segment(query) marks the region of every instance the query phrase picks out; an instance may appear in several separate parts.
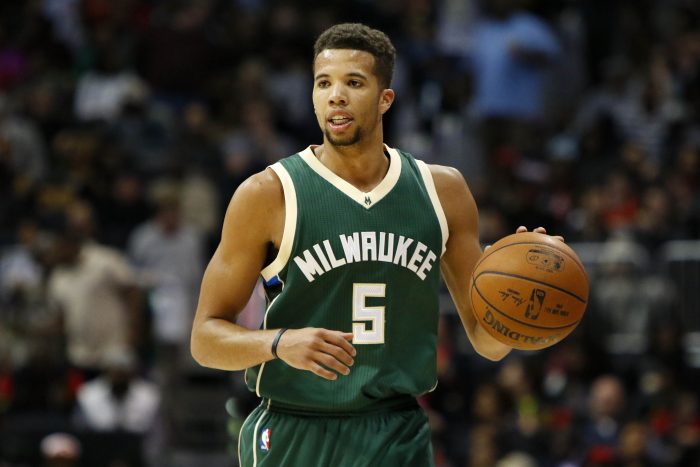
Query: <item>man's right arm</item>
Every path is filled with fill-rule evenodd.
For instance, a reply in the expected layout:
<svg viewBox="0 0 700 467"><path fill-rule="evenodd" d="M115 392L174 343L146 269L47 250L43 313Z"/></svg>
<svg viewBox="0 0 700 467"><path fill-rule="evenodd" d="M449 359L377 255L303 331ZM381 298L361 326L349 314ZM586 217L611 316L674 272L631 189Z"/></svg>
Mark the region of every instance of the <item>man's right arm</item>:
<svg viewBox="0 0 700 467"><path fill-rule="evenodd" d="M220 243L204 273L191 339L191 351L195 360L203 366L228 370L238 370L250 367L272 359L271 347L278 330L250 330L235 323L237 317L248 301L264 264L268 247L272 242L278 249L284 227L284 195L281 183L273 171L268 169L247 179L235 193L226 212ZM279 341L277 353L287 364L296 368L311 371L327 379L337 379L337 373L347 374L355 351L350 343L352 334L323 329L304 328L287 330Z"/></svg>

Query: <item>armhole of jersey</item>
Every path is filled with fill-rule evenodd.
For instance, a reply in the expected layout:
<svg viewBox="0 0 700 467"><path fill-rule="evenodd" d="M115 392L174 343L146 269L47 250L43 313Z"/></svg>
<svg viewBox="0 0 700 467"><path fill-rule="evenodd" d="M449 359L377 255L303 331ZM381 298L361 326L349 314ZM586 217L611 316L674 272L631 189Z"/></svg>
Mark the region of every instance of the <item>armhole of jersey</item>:
<svg viewBox="0 0 700 467"><path fill-rule="evenodd" d="M261 397L260 388L261 381L264 370L267 362L263 362L260 366L256 379L255 392L258 397ZM272 307L274 303L282 294L278 294L267 307L264 314L263 321L263 329L267 329L267 321L268 313ZM244 378L247 373L248 369L246 369L244 374ZM281 281L283 289L284 287L284 283L285 282Z"/></svg>
<svg viewBox="0 0 700 467"><path fill-rule="evenodd" d="M417 165L421 173L424 183L433 206L434 210L439 222L442 235L442 250L441 255L444 254L449 236L448 224L436 190L433 178L429 168L422 160L416 160Z"/></svg>
<svg viewBox="0 0 700 467"><path fill-rule="evenodd" d="M279 250L275 259L261 271L261 275L266 282L272 281L286 265L290 257L295 235L297 216L297 204L296 195L293 182L287 170L278 162L270 166L278 176L282 184L285 202L285 217L283 234Z"/></svg>

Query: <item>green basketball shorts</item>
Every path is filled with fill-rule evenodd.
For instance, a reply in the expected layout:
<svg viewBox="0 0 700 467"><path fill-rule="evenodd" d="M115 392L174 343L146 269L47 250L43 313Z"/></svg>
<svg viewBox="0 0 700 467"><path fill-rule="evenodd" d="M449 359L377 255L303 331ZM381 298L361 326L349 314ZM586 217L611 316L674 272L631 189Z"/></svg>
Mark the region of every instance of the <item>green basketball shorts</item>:
<svg viewBox="0 0 700 467"><path fill-rule="evenodd" d="M248 416L241 429L238 447L240 467L330 467L429 467L434 465L431 443L431 435L427 416L420 407L350 416L322 416L285 413L268 408L264 402Z"/></svg>

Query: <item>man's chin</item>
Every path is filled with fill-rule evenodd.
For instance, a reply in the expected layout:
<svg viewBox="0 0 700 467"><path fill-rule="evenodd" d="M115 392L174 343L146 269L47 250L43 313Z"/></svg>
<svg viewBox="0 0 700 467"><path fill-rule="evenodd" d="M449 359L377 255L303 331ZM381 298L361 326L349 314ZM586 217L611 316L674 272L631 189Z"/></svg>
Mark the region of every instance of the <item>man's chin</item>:
<svg viewBox="0 0 700 467"><path fill-rule="evenodd" d="M358 130L352 135L345 137L337 137L329 131L325 132L326 139L331 145L340 147L345 146L351 146L357 144L360 140L360 131Z"/></svg>

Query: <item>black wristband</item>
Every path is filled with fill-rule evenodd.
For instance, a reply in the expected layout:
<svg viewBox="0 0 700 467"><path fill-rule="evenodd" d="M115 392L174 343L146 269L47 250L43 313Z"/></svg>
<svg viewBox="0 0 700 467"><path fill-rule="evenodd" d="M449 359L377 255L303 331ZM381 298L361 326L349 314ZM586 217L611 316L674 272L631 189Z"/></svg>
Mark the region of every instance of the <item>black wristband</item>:
<svg viewBox="0 0 700 467"><path fill-rule="evenodd" d="M272 343L271 350L272 355L275 359L279 358L277 354L277 347L282 334L288 330L288 328L281 328L277 333Z"/></svg>

